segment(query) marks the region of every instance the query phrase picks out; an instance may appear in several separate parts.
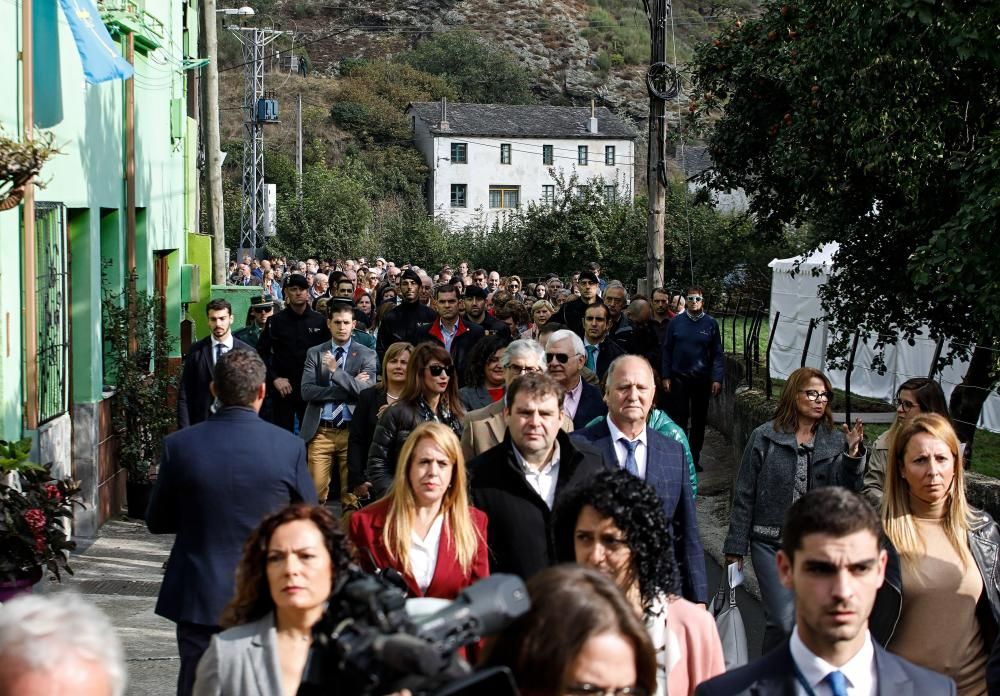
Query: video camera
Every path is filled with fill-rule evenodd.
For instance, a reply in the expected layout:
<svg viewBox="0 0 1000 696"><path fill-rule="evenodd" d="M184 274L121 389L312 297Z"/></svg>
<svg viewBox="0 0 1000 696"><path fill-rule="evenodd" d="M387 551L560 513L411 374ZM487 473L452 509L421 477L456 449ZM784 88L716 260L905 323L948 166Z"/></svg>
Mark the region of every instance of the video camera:
<svg viewBox="0 0 1000 696"><path fill-rule="evenodd" d="M500 574L488 577L467 588L448 606L424 618L412 619L406 612L406 592L399 587L399 574L388 570L384 575L370 575L353 566L340 574L323 617L313 626L313 640L299 696L364 696L393 693L406 687L415 696L455 696L473 688L478 696L517 694L509 671L503 668L474 672L460 654L460 649L500 630L529 609L530 600L523 582L517 576Z"/></svg>

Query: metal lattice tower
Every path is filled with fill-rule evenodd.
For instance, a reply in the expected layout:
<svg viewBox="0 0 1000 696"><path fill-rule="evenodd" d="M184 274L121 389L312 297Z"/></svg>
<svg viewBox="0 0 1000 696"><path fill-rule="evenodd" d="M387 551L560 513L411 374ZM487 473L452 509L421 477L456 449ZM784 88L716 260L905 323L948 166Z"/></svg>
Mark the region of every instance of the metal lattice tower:
<svg viewBox="0 0 1000 696"><path fill-rule="evenodd" d="M249 253L255 256L258 248L258 235L262 233L264 209L264 171L263 122L258 118L257 103L264 95L264 48L280 36L294 33L289 31L237 26L229 26L230 30L242 44L245 70L244 97L242 107L244 123L241 220L240 233L240 254Z"/></svg>

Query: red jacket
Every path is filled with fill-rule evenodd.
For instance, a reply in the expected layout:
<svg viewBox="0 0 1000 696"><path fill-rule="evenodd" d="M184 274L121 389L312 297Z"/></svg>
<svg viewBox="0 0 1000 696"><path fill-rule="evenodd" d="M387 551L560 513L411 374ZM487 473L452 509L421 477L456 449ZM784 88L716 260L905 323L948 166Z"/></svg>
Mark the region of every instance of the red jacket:
<svg viewBox="0 0 1000 696"><path fill-rule="evenodd" d="M404 576L411 597L431 597L451 600L456 598L460 591L477 581L489 575L489 566L487 544L487 516L481 511L470 506L470 516L481 540L467 574L462 572L452 542L450 530L446 523L443 529L434 575L426 592L421 592L412 574L403 571L399 564L391 558L383 542L382 535L386 520L389 501L388 497L351 514L349 526L350 538L357 548L361 566L368 572L389 567L396 569Z"/></svg>

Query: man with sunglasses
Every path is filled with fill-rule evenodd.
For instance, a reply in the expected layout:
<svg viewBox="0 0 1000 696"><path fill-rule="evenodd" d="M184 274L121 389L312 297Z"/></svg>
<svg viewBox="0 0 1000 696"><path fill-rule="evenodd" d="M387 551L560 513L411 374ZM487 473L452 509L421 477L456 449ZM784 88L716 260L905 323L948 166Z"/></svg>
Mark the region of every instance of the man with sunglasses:
<svg viewBox="0 0 1000 696"><path fill-rule="evenodd" d="M587 270L580 273L577 283L579 298L562 304L550 320L567 326L581 338L585 336L584 317L586 308L600 301L598 294L599 288L598 276L592 270Z"/></svg>
<svg viewBox="0 0 1000 696"><path fill-rule="evenodd" d="M255 349L267 320L273 315L275 303L274 299L269 293L252 298L246 325L234 333L234 337Z"/></svg>
<svg viewBox="0 0 1000 696"><path fill-rule="evenodd" d="M584 344L580 337L571 331L564 329L553 333L546 344L545 359L549 374L566 390L563 405L564 414L572 421L574 428L584 428L592 419L607 414L607 407L598 388L586 382L583 378L586 356Z"/></svg>
<svg viewBox="0 0 1000 696"><path fill-rule="evenodd" d="M696 471L701 471L700 454L703 445L709 398L720 394L724 373L723 352L719 327L715 319L704 311L704 293L700 287L694 285L686 292L687 310L673 319L668 324L661 350L661 373L662 385L668 396L665 409L670 417L687 432Z"/></svg>

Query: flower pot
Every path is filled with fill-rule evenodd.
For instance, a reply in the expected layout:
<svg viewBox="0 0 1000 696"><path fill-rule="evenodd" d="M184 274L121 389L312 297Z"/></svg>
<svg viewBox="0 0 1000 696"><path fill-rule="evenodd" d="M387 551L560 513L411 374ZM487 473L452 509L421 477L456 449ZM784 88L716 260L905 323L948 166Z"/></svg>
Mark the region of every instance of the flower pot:
<svg viewBox="0 0 1000 696"><path fill-rule="evenodd" d="M146 511L148 506L153 484L150 482L138 482L126 481L126 501L128 516L135 519L145 520Z"/></svg>
<svg viewBox="0 0 1000 696"><path fill-rule="evenodd" d="M41 568L36 568L29 574L24 577L9 581L4 581L0 582L0 602L6 602L19 596L31 593L33 586L39 582L42 576L42 572Z"/></svg>

